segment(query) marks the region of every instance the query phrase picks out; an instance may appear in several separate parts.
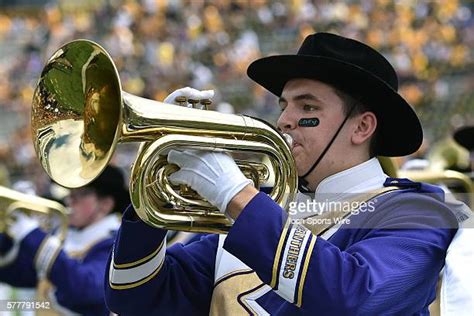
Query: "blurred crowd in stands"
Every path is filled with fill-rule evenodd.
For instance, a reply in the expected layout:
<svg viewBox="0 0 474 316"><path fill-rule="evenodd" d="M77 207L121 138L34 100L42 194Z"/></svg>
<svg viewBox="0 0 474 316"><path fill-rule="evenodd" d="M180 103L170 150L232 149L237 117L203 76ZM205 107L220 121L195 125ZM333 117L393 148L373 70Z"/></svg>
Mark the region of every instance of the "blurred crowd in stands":
<svg viewBox="0 0 474 316"><path fill-rule="evenodd" d="M139 1L98 0L93 1L61 1L40 7L0 7L0 121L3 131L0 146L0 159L15 180L33 176L38 194L47 183L34 154L29 128L29 113L33 89L47 58L64 43L77 38L91 39L103 45L117 64L124 91L159 101L176 88L190 86L200 89L215 89L214 109L253 115L272 121L277 114L276 99L252 83L246 76L246 69L251 60L274 53L293 53L307 34L316 31L332 31L364 41L380 49L395 66L401 77L400 91L421 115L428 137L437 137L474 118L473 86L474 2L457 0L363 0L359 1L325 0L242 0L238 1L222 0L143 0ZM128 167L133 155L119 153L115 159L118 164Z"/></svg>

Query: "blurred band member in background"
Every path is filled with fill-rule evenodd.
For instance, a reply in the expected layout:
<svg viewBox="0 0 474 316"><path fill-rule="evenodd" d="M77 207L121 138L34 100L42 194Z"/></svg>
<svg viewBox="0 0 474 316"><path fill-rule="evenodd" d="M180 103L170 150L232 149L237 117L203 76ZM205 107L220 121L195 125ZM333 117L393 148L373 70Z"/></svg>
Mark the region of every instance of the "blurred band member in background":
<svg viewBox="0 0 474 316"><path fill-rule="evenodd" d="M471 217L463 222L447 251L446 264L442 274L440 294L440 316L450 316L471 315L474 310L474 273L472 268L474 265L474 217L471 212ZM471 179L474 179L473 175L474 169L474 126L466 126L456 130L453 136L454 140L469 151L470 157L470 170ZM474 192L466 192L463 194L470 194L470 198L465 199L472 201L474 198Z"/></svg>
<svg viewBox="0 0 474 316"><path fill-rule="evenodd" d="M108 166L100 176L85 187L71 190L65 201L71 212L69 219L71 224L64 243L61 247L58 238L45 232L39 227L36 219L21 213L16 216L16 221L8 228L8 235L1 235L0 280L16 287L38 287L38 299L50 302L50 307L62 315L74 313L84 315L109 315L105 304L103 282L106 264L120 221L119 214L129 205L129 194L125 184L123 172L117 167ZM10 254L16 250L15 256Z"/></svg>

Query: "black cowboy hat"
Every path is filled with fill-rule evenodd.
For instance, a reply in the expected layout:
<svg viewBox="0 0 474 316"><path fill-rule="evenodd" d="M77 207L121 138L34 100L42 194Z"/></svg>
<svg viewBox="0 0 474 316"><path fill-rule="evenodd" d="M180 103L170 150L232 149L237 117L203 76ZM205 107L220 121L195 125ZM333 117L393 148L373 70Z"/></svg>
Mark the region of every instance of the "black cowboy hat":
<svg viewBox="0 0 474 316"><path fill-rule="evenodd" d="M281 96L282 90L288 81L295 78L303 78L314 79L324 82L341 90L350 95L369 107L376 114L378 121L378 139L376 147L376 154L384 156L401 156L410 154L416 151L422 143L423 133L419 119L409 104L397 93L398 87L398 77L392 66L380 53L368 46L355 40L328 33L316 33L306 38L296 55L279 55L262 58L253 62L248 68L247 73L250 78L277 96Z"/></svg>
<svg viewBox="0 0 474 316"><path fill-rule="evenodd" d="M474 126L466 126L456 130L453 136L456 142L467 149L469 151L474 151Z"/></svg>
<svg viewBox="0 0 474 316"><path fill-rule="evenodd" d="M107 196L111 196L115 202L115 206L113 212L117 212L120 213L124 211L126 207L130 204L130 199L129 192L125 183L125 178L123 172L117 167L110 165L108 165L100 175L93 181L84 187L92 188L96 191L97 195L104 197Z"/></svg>

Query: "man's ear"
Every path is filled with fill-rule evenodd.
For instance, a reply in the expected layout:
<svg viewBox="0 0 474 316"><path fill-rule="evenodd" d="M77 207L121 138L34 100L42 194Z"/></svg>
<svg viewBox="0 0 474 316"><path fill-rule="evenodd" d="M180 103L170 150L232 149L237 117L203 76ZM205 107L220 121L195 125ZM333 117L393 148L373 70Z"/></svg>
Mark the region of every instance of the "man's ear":
<svg viewBox="0 0 474 316"><path fill-rule="evenodd" d="M115 200L110 196L105 196L100 198L101 210L103 213L107 214L111 213L115 206Z"/></svg>
<svg viewBox="0 0 474 316"><path fill-rule="evenodd" d="M361 144L368 140L375 132L377 125L377 118L373 112L367 111L357 116L355 122L357 124L354 131L352 135L352 142L357 145Z"/></svg>

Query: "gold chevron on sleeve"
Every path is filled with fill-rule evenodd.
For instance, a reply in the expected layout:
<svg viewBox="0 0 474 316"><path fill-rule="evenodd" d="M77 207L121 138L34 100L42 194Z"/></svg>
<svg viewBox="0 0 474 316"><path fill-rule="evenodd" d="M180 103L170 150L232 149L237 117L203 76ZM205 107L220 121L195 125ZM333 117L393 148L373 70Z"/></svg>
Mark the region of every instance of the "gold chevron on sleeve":
<svg viewBox="0 0 474 316"><path fill-rule="evenodd" d="M163 240L161 244L159 246L154 252L149 255L145 257L140 259L133 262L120 264L113 263L113 267L116 269L123 269L132 268L140 265L148 261L152 258L156 256L160 251L163 248L165 240Z"/></svg>

